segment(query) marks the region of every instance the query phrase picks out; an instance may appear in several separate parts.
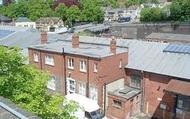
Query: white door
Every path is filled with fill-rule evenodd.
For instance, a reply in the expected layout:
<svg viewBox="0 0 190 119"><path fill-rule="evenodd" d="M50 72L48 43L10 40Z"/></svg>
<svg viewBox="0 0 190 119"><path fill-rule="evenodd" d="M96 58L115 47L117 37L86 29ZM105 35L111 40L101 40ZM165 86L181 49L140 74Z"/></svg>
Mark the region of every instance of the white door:
<svg viewBox="0 0 190 119"><path fill-rule="evenodd" d="M70 94L75 93L76 87L76 83L74 79L68 78L67 79L67 94Z"/></svg>

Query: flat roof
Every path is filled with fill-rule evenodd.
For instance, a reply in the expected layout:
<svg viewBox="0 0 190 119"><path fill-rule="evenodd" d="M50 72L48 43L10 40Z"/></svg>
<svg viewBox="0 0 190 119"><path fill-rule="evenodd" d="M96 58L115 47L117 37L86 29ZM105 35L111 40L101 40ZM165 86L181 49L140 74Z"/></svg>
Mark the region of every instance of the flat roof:
<svg viewBox="0 0 190 119"><path fill-rule="evenodd" d="M124 87L124 88L113 90L115 91L109 92L109 95L117 96L123 98L128 99L126 100L130 99L130 98L135 96L141 92L139 89L134 88L127 86Z"/></svg>
<svg viewBox="0 0 190 119"><path fill-rule="evenodd" d="M63 53L63 49L64 49L64 53L71 54L79 55L84 56L95 58L101 58L109 56L114 55L110 50L110 46L108 45L95 44L91 43L92 44L79 42L79 48L73 48L72 46L72 42L70 41L62 40L58 40L55 42L47 44L43 44L39 45L31 46L29 48L37 49L38 50L54 52L59 53ZM116 51L116 55L117 54L123 53L128 51L128 49L126 46L125 48L117 47Z"/></svg>

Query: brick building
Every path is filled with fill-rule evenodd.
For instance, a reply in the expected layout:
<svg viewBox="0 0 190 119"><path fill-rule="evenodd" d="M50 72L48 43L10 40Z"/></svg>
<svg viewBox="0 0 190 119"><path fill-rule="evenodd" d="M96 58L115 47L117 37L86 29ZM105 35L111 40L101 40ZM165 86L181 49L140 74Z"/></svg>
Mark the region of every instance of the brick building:
<svg viewBox="0 0 190 119"><path fill-rule="evenodd" d="M143 112L152 117L160 119L170 119L174 118L179 119L188 119L190 110L190 92L189 94L190 86L190 69L189 71L190 63L190 46L188 45L163 43L157 42L151 42L135 40L117 39L116 41L113 39L93 37L79 37L75 35L70 38L63 40L58 40L53 43L47 43L47 38L46 34L42 34L42 45L33 46L29 48L30 63L35 65L40 69L49 71L52 75L52 79L47 86L53 91L61 92L63 94L76 92L96 100L106 113L109 118L129 118L141 112Z"/></svg>
<svg viewBox="0 0 190 119"><path fill-rule="evenodd" d="M97 44L81 43L78 35L73 35L71 41L62 40L58 40L57 42L47 44L47 34L42 32L41 37L41 45L31 46L29 49L29 61L40 69L48 71L52 76L51 80L48 83L48 87L51 91L55 92L59 92L64 95L71 93L78 93L86 96L98 102L102 109L105 109L106 97L107 93L106 89L106 85L116 80L124 78L124 67L128 61L128 51L127 47L116 47L116 41L113 37L109 45Z"/></svg>

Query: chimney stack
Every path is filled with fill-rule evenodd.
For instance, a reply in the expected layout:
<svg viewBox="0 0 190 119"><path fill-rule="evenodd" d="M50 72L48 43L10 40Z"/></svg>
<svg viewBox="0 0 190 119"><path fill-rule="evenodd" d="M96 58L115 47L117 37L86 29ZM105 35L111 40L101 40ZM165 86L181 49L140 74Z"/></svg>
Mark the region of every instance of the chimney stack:
<svg viewBox="0 0 190 119"><path fill-rule="evenodd" d="M113 54L116 54L116 40L114 36L111 37L110 45L110 49Z"/></svg>
<svg viewBox="0 0 190 119"><path fill-rule="evenodd" d="M41 35L41 44L46 44L48 39L47 36L47 32L42 32Z"/></svg>
<svg viewBox="0 0 190 119"><path fill-rule="evenodd" d="M73 34L72 39L72 47L74 48L78 48L79 46L79 36L77 34Z"/></svg>

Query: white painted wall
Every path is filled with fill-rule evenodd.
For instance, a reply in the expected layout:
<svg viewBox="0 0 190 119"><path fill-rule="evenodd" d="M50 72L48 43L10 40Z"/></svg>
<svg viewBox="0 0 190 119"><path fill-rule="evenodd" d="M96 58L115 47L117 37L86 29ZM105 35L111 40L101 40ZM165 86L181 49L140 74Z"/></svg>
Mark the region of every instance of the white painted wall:
<svg viewBox="0 0 190 119"><path fill-rule="evenodd" d="M15 22L15 26L22 27L26 27L35 28L36 30L36 23L34 22Z"/></svg>

